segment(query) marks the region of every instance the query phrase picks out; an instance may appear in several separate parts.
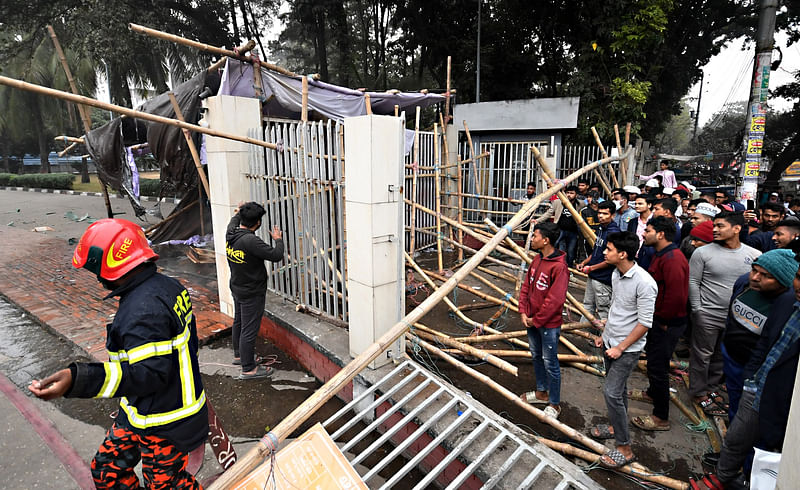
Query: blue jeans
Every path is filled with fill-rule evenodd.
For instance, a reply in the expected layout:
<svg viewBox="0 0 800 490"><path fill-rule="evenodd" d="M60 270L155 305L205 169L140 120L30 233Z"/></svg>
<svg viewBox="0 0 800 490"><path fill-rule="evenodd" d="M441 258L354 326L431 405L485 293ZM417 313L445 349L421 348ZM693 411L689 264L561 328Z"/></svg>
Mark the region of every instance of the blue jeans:
<svg viewBox="0 0 800 490"><path fill-rule="evenodd" d="M562 230L555 244L555 247L567 253L566 259L568 266L573 266L574 264L579 236L577 232Z"/></svg>
<svg viewBox="0 0 800 490"><path fill-rule="evenodd" d="M723 358L723 370L726 379L726 383L729 399L729 422L733 421L737 412L742 394L743 388L743 371L744 367L731 358L727 352L724 343L720 345Z"/></svg>
<svg viewBox="0 0 800 490"><path fill-rule="evenodd" d="M560 327L552 328L540 328L532 327L527 329L530 350L536 379L537 391L549 393L549 402L553 405L560 405L561 374L557 355L560 332Z"/></svg>
<svg viewBox="0 0 800 490"><path fill-rule="evenodd" d="M638 361L640 355L639 351L632 352L624 351L618 359L612 359L604 354L606 369L606 377L603 390L605 401L607 407L609 420L614 430L615 441L617 446L630 445L631 441L629 431L627 411L628 407L627 386L627 381Z"/></svg>

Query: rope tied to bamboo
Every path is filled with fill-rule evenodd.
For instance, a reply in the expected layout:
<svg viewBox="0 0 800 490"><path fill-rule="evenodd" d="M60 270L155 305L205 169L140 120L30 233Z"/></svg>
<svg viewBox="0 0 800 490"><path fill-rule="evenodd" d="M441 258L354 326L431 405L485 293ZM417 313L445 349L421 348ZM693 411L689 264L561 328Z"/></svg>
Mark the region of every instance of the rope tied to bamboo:
<svg viewBox="0 0 800 490"><path fill-rule="evenodd" d="M693 432L704 432L712 428L711 424L707 420L703 420L699 422L701 423L696 424L688 423L684 426L689 430Z"/></svg>

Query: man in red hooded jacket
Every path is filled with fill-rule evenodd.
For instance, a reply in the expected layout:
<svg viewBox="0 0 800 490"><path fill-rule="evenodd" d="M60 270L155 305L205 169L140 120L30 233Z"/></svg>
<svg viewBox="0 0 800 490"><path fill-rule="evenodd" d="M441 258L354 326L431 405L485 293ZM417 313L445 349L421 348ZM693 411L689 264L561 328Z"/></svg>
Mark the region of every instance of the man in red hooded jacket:
<svg viewBox="0 0 800 490"><path fill-rule="evenodd" d="M561 384L560 367L557 355L563 308L569 281L569 274L564 252L554 248L554 244L559 236L559 229L555 223L547 222L537 226L532 235L531 246L539 252L530 265L520 290L519 307L522 323L526 327L536 380L536 391L523 394L522 397L527 403L547 405L544 411L546 415L557 418L561 412L560 403L560 388Z"/></svg>

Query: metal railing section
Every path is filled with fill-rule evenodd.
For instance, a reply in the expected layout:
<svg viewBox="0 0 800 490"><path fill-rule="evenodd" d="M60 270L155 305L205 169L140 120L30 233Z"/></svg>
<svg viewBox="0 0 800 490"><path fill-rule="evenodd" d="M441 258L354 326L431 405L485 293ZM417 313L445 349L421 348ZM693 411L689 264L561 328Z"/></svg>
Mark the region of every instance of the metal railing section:
<svg viewBox="0 0 800 490"><path fill-rule="evenodd" d="M484 413L472 398L465 396L413 361L407 360L359 395L323 424L370 488L388 489L407 478L414 469L421 471L420 464L441 445L449 451L415 485L414 489L422 489L433 483L454 461L459 460L463 469L447 483L447 489L457 489L472 476L483 482L482 488L587 488L563 471L541 451L531 446ZM390 441L395 447L381 458L379 448Z"/></svg>
<svg viewBox="0 0 800 490"><path fill-rule="evenodd" d="M279 150L269 150L253 145L249 146L249 172L246 176L249 186L251 200L262 203L268 211L257 234L269 243L269 234L274 224L283 231L285 247L285 260L277 263L268 263L268 290L330 318L348 322L345 249L346 240L344 226L343 125L335 122L266 121L263 129L250 129L250 137L278 144Z"/></svg>
<svg viewBox="0 0 800 490"><path fill-rule="evenodd" d="M437 197L435 185L436 163L434 132L419 131L419 160L417 164L417 191L416 196L412 196L413 178L413 169L415 154L414 148L404 158L405 167L404 198L420 204L430 209L434 209ZM416 250L424 249L436 244L435 225L436 221L435 217L420 210L412 210L411 205L405 204L404 215L406 229L405 234L406 251L408 251L411 236L409 227L412 212L416 212L415 220L416 236ZM439 137L439 148L443 148L442 135L440 132ZM445 172L441 171L441 178L445 178Z"/></svg>

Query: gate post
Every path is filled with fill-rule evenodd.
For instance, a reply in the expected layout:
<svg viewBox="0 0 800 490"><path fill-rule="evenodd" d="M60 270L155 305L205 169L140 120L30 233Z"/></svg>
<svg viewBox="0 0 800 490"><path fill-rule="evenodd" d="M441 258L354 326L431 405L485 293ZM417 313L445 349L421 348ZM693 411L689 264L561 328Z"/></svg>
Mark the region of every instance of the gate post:
<svg viewBox="0 0 800 490"><path fill-rule="evenodd" d="M404 245L403 195L404 147L403 122L401 118L385 116L368 115L344 119L346 160L345 168L347 256L349 312L349 354L356 357L405 316ZM369 365L374 369L386 364L393 358L404 354L404 341L402 336L381 356Z"/></svg>
<svg viewBox="0 0 800 490"><path fill-rule="evenodd" d="M227 226L239 201L249 201L250 192L245 175L249 169L250 145L242 142L208 136L205 141L208 166L211 210L212 217L218 289L221 313L234 317L233 299L229 287L230 273L226 257L226 246L225 234ZM258 99L223 95L204 99L204 105L207 109L205 120L210 128L242 136L248 136L248 130L261 127L260 110L260 103Z"/></svg>

